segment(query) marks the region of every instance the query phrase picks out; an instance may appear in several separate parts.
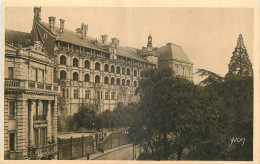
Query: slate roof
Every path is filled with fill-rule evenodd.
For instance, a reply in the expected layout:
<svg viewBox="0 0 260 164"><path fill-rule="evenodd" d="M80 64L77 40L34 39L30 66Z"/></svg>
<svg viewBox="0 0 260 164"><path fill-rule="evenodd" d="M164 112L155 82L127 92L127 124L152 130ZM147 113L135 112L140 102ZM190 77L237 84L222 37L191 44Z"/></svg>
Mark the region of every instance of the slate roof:
<svg viewBox="0 0 260 164"><path fill-rule="evenodd" d="M127 47L118 46L117 49L117 53L120 57L121 56L129 58L136 60L137 60L150 63L150 62L142 57L138 54L136 49L135 48Z"/></svg>
<svg viewBox="0 0 260 164"><path fill-rule="evenodd" d="M90 42L97 40L95 39L97 38L89 37L88 35L86 39L82 39L82 38L81 34L70 30L64 29L64 31L62 35L60 32L60 28L56 26L55 27L55 35L58 37L55 39L62 41L74 44L79 46L86 47L97 50L105 52L109 52L105 49L107 49L107 46L104 46L104 49L102 46L96 45ZM121 56L137 60L150 63L150 62L139 55L137 54L137 50L133 48L129 47L125 47L119 46L117 48L117 53L120 57ZM48 30L49 30L49 24L41 21L39 23L45 28ZM101 41L99 40L98 40L99 42Z"/></svg>
<svg viewBox="0 0 260 164"><path fill-rule="evenodd" d="M64 29L64 31L62 35L60 32L60 28L56 26L55 27L55 35L58 37L55 39L62 41L74 44L79 46L86 47L97 50L105 52L107 52L106 50L102 49L103 48L90 42L96 39L89 37L85 38L87 39L82 39L82 38L81 34L70 30ZM49 24L41 21L39 23L45 28L48 30L49 30Z"/></svg>
<svg viewBox="0 0 260 164"><path fill-rule="evenodd" d="M13 46L18 47L18 44L22 44L23 47L27 47L31 45L32 44L31 39L31 34L29 33L23 32L12 30L10 30L6 29L5 32L5 42L11 44L13 43Z"/></svg>
<svg viewBox="0 0 260 164"><path fill-rule="evenodd" d="M183 50L182 47L171 43L169 43L165 46L163 46L158 49L159 54L160 52L159 60L166 60L170 61L174 60L186 63L193 64L189 58Z"/></svg>

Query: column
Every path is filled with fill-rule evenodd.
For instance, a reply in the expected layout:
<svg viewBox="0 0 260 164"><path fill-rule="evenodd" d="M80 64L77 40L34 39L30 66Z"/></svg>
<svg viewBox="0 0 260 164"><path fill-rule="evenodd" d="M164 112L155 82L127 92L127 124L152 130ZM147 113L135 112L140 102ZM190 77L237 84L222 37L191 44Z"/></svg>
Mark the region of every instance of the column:
<svg viewBox="0 0 260 164"><path fill-rule="evenodd" d="M53 119L52 117L53 123L53 130L52 134L54 138L54 141L56 144L57 140L57 100L56 100L53 102ZM55 97L56 99L57 99L57 97Z"/></svg>
<svg viewBox="0 0 260 164"><path fill-rule="evenodd" d="M34 146L34 136L33 121L33 112L36 106L35 100L31 100L30 109L30 136L29 141L30 139L30 147Z"/></svg>
<svg viewBox="0 0 260 164"><path fill-rule="evenodd" d="M51 101L46 102L48 103L47 106L47 141L50 142L51 142L52 136L52 125L51 120L52 122L51 113Z"/></svg>

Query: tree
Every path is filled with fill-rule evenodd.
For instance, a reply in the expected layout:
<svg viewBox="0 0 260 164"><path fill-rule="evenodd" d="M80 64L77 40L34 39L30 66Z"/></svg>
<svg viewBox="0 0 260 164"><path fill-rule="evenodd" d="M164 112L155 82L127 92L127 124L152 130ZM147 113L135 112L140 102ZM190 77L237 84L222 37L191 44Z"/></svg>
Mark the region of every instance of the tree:
<svg viewBox="0 0 260 164"><path fill-rule="evenodd" d="M228 66L229 67L229 71L227 74L227 76L234 75L238 75L242 77L243 76L248 77L253 75L253 71L251 62L250 62L248 54L245 46L244 43L243 39L242 34L240 34L237 41L237 46L236 46L232 56L230 62Z"/></svg>
<svg viewBox="0 0 260 164"><path fill-rule="evenodd" d="M73 123L77 130L82 127L86 128L87 129L92 129L93 124L94 122L97 126L97 117L96 113L97 109L96 107L90 104L84 104L80 106L79 105L78 112L73 115Z"/></svg>

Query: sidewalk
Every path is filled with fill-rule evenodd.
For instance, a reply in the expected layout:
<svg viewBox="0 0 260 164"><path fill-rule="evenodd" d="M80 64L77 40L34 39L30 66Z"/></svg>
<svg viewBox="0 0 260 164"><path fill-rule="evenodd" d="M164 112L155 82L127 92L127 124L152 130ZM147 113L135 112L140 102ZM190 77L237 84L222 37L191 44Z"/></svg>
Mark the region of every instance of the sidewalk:
<svg viewBox="0 0 260 164"><path fill-rule="evenodd" d="M129 144L119 147L107 150L102 153L103 152L99 152L95 154L91 154L90 156L90 160L95 160L95 159L107 154L112 152L115 151L122 149L126 147L133 146L132 144ZM80 157L82 158L73 159L76 160L87 160L87 157Z"/></svg>

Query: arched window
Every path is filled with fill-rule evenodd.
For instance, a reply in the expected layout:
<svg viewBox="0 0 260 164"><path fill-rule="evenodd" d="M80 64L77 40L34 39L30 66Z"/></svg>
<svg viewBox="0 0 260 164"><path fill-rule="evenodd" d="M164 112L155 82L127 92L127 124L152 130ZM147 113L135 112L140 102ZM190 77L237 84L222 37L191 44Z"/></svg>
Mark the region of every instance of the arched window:
<svg viewBox="0 0 260 164"><path fill-rule="evenodd" d="M105 72L109 72L109 65L107 64L104 65L104 70Z"/></svg>
<svg viewBox="0 0 260 164"><path fill-rule="evenodd" d="M116 80L117 85L120 85L120 78L117 78L117 82Z"/></svg>
<svg viewBox="0 0 260 164"><path fill-rule="evenodd" d="M117 74L120 74L120 70L121 70L119 66L117 66Z"/></svg>
<svg viewBox="0 0 260 164"><path fill-rule="evenodd" d="M127 80L127 86L130 86L130 80Z"/></svg>
<svg viewBox="0 0 260 164"><path fill-rule="evenodd" d="M111 80L111 84L114 84L115 82L115 80L112 76Z"/></svg>
<svg viewBox="0 0 260 164"><path fill-rule="evenodd" d="M125 74L125 68L123 66L122 70L122 74Z"/></svg>
<svg viewBox="0 0 260 164"><path fill-rule="evenodd" d="M122 79L122 86L126 85L125 84L125 79Z"/></svg>
<svg viewBox="0 0 260 164"><path fill-rule="evenodd" d="M79 59L75 58L73 60L73 65L74 67L78 67L78 60Z"/></svg>
<svg viewBox="0 0 260 164"><path fill-rule="evenodd" d="M101 63L97 62L95 64L95 70L100 70L100 64Z"/></svg>
<svg viewBox="0 0 260 164"><path fill-rule="evenodd" d="M73 74L73 81L78 81L78 74L79 73L75 72Z"/></svg>
<svg viewBox="0 0 260 164"><path fill-rule="evenodd" d="M100 83L100 77L101 76L97 75L95 77L95 83Z"/></svg>
<svg viewBox="0 0 260 164"><path fill-rule="evenodd" d="M69 89L67 89L67 98L69 98Z"/></svg>
<svg viewBox="0 0 260 164"><path fill-rule="evenodd" d="M87 59L84 64L84 67L88 69L90 68L90 63Z"/></svg>
<svg viewBox="0 0 260 164"><path fill-rule="evenodd" d="M134 81L134 87L137 87L137 81Z"/></svg>
<svg viewBox="0 0 260 164"><path fill-rule="evenodd" d="M111 67L111 72L114 73L115 72L115 68L113 64Z"/></svg>
<svg viewBox="0 0 260 164"><path fill-rule="evenodd" d="M137 76L137 70L134 70L134 76Z"/></svg>
<svg viewBox="0 0 260 164"><path fill-rule="evenodd" d="M127 68L127 75L130 75L130 70L131 69Z"/></svg>
<svg viewBox="0 0 260 164"><path fill-rule="evenodd" d="M90 81L90 77L89 74L85 74L84 79L85 82L89 82Z"/></svg>
<svg viewBox="0 0 260 164"><path fill-rule="evenodd" d="M109 81L108 77L105 77L104 79L104 83L107 84L109 83Z"/></svg>
<svg viewBox="0 0 260 164"><path fill-rule="evenodd" d="M63 54L61 57L60 55L60 64L62 65L66 65L66 58Z"/></svg>
<svg viewBox="0 0 260 164"><path fill-rule="evenodd" d="M62 80L66 80L66 72L64 71L60 71L60 79Z"/></svg>

